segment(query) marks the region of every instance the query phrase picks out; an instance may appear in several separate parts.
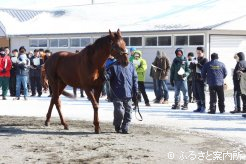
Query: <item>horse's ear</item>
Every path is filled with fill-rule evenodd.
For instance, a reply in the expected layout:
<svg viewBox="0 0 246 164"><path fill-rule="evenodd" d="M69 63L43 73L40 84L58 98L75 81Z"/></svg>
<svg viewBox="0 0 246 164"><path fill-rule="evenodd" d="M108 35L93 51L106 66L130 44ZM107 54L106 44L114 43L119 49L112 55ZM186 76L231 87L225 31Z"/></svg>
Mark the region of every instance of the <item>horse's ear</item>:
<svg viewBox="0 0 246 164"><path fill-rule="evenodd" d="M118 36L120 36L121 38L121 35L122 37L121 32L119 28L117 31Z"/></svg>
<svg viewBox="0 0 246 164"><path fill-rule="evenodd" d="M114 38L114 34L112 33L110 29L109 30L109 34L112 40Z"/></svg>

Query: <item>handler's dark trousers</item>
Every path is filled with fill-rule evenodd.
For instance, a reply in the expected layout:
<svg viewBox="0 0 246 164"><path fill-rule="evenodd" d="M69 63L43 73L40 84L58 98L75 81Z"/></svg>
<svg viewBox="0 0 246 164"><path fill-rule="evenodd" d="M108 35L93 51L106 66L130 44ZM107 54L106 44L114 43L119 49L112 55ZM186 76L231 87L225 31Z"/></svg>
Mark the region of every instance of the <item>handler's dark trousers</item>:
<svg viewBox="0 0 246 164"><path fill-rule="evenodd" d="M116 129L122 129L124 131L128 131L130 122L131 122L132 114L131 104L132 105L131 99L126 99L122 100L116 99L114 101L113 99L114 111L114 116L113 125L114 125Z"/></svg>
<svg viewBox="0 0 246 164"><path fill-rule="evenodd" d="M218 97L218 104L220 112L223 113L225 111L224 98L224 90L223 85L221 86L209 86L210 98L210 112L214 112L216 111L217 95Z"/></svg>

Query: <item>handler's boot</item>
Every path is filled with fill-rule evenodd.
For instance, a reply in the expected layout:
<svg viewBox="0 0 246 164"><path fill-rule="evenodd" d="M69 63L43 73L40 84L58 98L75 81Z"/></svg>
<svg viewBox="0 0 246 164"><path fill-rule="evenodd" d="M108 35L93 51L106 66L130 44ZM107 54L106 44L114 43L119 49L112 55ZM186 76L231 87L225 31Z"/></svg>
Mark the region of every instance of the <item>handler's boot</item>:
<svg viewBox="0 0 246 164"><path fill-rule="evenodd" d="M188 110L188 103L184 103L183 107L182 105L182 110Z"/></svg>
<svg viewBox="0 0 246 164"><path fill-rule="evenodd" d="M241 113L241 112L240 108L235 108L235 110L229 112L232 114L239 113Z"/></svg>
<svg viewBox="0 0 246 164"><path fill-rule="evenodd" d="M180 104L179 103L175 103L172 107L171 109L176 110L176 109L180 109Z"/></svg>

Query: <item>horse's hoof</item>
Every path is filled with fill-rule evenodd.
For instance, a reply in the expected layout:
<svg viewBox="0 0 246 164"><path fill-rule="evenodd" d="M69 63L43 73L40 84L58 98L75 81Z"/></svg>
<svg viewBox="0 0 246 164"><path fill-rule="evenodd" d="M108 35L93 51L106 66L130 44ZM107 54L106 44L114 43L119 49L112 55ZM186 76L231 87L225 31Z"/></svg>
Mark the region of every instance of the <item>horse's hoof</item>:
<svg viewBox="0 0 246 164"><path fill-rule="evenodd" d="M69 127L68 126L64 126L64 130L69 130Z"/></svg>
<svg viewBox="0 0 246 164"><path fill-rule="evenodd" d="M101 129L99 128L97 129L95 129L95 134L100 134L101 133Z"/></svg>
<svg viewBox="0 0 246 164"><path fill-rule="evenodd" d="M45 121L45 126L49 126L49 122Z"/></svg>

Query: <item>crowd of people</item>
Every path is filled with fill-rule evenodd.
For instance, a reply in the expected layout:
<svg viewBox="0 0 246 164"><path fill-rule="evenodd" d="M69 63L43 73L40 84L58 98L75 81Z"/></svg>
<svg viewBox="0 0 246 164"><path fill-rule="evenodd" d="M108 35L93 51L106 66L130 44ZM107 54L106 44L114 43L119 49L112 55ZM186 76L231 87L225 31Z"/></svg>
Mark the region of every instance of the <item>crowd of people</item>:
<svg viewBox="0 0 246 164"><path fill-rule="evenodd" d="M44 90L45 92L48 90L48 86L42 85L42 77L41 79L43 69L43 65L48 58L51 54L50 50L39 49L35 49L34 52L26 52L26 47L22 46L18 50L14 49L10 52L9 46L4 48L2 46L0 49L0 86L2 89L2 99L7 100L6 96L9 89L10 96L15 98L13 100L20 100L20 96L23 95L26 101L30 91L32 96L36 96L36 93L40 98Z"/></svg>
<svg viewBox="0 0 246 164"><path fill-rule="evenodd" d="M171 108L173 110L181 109L187 111L189 103L197 103L197 108L192 112L197 112L202 113L206 112L206 100L205 89L208 84L210 96L208 111L209 114L216 114L217 98L218 100L218 108L221 113L225 113L224 80L227 75L225 64L219 61L219 55L216 53L212 53L210 62L205 56L203 47L197 47L195 56L191 51L186 56L181 48L177 48L174 53L175 57L171 63L164 51L157 51L156 56L150 67L150 76L153 80L155 98L152 103L169 104L169 88L167 84L168 80L174 89L174 103ZM113 102L114 106L114 123L116 132L128 133L129 124L131 120L131 106L136 105L138 101L142 101L141 96L146 106L151 106L150 101L146 92L145 85L146 70L148 65L141 51L131 46L130 50L129 65L124 67L111 56L107 60L105 66L105 75L106 81L103 89L102 96L107 95L108 102ZM51 54L50 50L36 49L32 52L27 53L25 47L21 46L19 50L15 49L10 52L9 47L0 48L0 86L2 89L2 99L6 100L8 89L10 94L15 100L19 100L22 93L26 101L29 90L32 96L41 96L43 92L50 91L50 97L52 93L48 86L42 79L42 71L44 71L42 67ZM246 87L245 83L246 77L246 64L244 52L237 52L234 57L237 62L233 74L234 93L233 95L235 108L231 113L246 113ZM76 96L77 88L73 88L74 95ZM84 97L83 90L80 89L81 97ZM182 92L183 101L182 102L180 92ZM246 114L242 115L246 118ZM241 107L242 100L242 109Z"/></svg>
<svg viewBox="0 0 246 164"><path fill-rule="evenodd" d="M196 47L196 55L190 51L186 56L181 48L177 48L174 53L175 57L171 63L164 51L157 51L156 56L151 65L150 72L150 77L152 77L155 96L154 103L167 104L169 103L169 91L167 83L168 79L169 79L171 85L174 89L174 103L170 109L177 110L177 109L188 110L188 103L197 103L197 108L193 112L205 113L214 114L216 113L216 108L217 100L218 98L218 108L221 114L225 112L225 102L224 91L226 85L224 81L227 75L227 70L225 64L219 61L219 55L215 53L210 54L211 62L205 56L204 47ZM244 52L237 52L234 57L237 63L234 70L233 77L234 91L233 97L234 99L235 109L229 113L246 113L245 82L246 70L246 64ZM146 60L143 59L141 51L133 47L129 50L131 55L129 59L131 63L135 66L138 77L138 100L141 101L141 95L143 96L146 106L150 106L148 97L146 93L144 84L147 65ZM206 85L209 89L209 108L206 107L206 95L205 97ZM182 92L183 104L181 105L181 98L180 92ZM242 115L246 118L246 114ZM241 100L243 105L241 106Z"/></svg>

